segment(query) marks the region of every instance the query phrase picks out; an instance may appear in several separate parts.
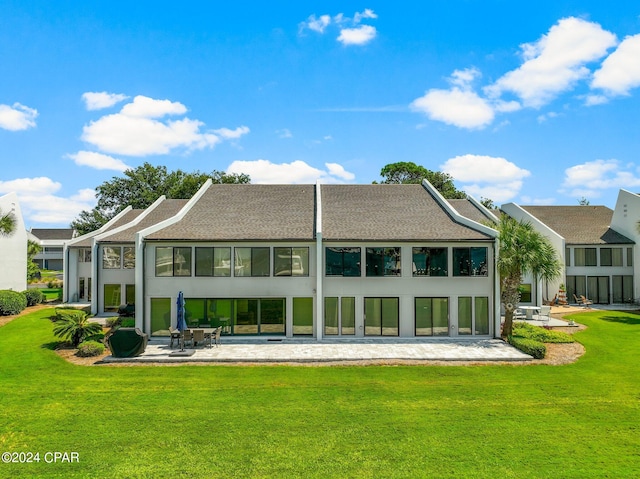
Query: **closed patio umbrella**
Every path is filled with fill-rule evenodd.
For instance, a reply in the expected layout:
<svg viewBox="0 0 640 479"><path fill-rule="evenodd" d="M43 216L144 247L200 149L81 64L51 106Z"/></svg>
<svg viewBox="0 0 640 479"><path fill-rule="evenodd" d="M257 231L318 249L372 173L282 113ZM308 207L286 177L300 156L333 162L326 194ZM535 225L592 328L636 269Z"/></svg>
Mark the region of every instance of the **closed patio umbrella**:
<svg viewBox="0 0 640 479"><path fill-rule="evenodd" d="M185 319L185 303L184 296L182 291L178 292L177 305L177 328L181 334L181 351L184 351L184 331L187 327Z"/></svg>

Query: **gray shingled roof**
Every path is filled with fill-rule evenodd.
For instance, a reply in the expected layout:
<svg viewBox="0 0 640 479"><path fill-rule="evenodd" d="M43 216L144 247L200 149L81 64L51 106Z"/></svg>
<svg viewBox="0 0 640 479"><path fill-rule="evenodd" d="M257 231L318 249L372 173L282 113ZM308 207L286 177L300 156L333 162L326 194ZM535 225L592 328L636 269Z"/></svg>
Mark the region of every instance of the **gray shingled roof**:
<svg viewBox="0 0 640 479"><path fill-rule="evenodd" d="M610 225L613 214L612 210L604 206L580 205L576 206L520 206L525 210L563 237L568 244L584 245L589 244L633 244L634 241L611 229Z"/></svg>
<svg viewBox="0 0 640 479"><path fill-rule="evenodd" d="M274 240L313 240L315 232L314 212L315 208L315 185L296 185L212 184L180 221L146 237L149 240L199 240L203 241Z"/></svg>
<svg viewBox="0 0 640 479"><path fill-rule="evenodd" d="M73 238L75 230L72 228L43 229L32 228L30 232L40 240L69 240Z"/></svg>
<svg viewBox="0 0 640 479"><path fill-rule="evenodd" d="M125 229L102 238L100 242L120 243L135 242L135 234L141 230L165 220L177 214L188 201L187 199L165 199L145 217L140 220L140 222Z"/></svg>
<svg viewBox="0 0 640 479"><path fill-rule="evenodd" d="M495 220L492 220L485 215L473 202L467 199L451 199L447 201L462 215L472 220L481 224L485 224L489 222L495 223Z"/></svg>
<svg viewBox="0 0 640 479"><path fill-rule="evenodd" d="M321 190L322 202L322 231L324 240L370 240L445 241L468 240L488 240L489 236L455 222L422 185L323 185Z"/></svg>
<svg viewBox="0 0 640 479"><path fill-rule="evenodd" d="M139 209L132 209L120 218L112 225L106 230L109 231L124 225L132 221L140 215L145 210ZM74 247L91 247L95 234L89 234L91 235L78 242L70 246Z"/></svg>

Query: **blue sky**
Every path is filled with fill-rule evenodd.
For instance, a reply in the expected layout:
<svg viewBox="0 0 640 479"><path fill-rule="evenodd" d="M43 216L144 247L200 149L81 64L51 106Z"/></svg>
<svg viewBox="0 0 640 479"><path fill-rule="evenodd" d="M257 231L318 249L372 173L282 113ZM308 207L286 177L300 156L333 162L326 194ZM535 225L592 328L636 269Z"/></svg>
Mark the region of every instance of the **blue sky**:
<svg viewBox="0 0 640 479"><path fill-rule="evenodd" d="M17 191L27 227L66 227L82 210L94 207L96 186L146 162L172 169L250 173L253 183L372 183L385 164L407 160L453 176L457 187L478 198L492 198L496 204L577 204L581 197L613 208L619 188L639 192L640 110L640 6L637 2L565 1L512 2L506 1L344 2L230 2L0 1L0 194Z"/></svg>

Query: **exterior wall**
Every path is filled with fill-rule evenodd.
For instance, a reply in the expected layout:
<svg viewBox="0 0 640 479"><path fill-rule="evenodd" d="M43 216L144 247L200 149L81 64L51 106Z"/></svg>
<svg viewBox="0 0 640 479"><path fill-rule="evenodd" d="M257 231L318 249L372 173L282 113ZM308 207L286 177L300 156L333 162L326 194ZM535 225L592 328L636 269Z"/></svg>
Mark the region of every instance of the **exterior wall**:
<svg viewBox="0 0 640 479"><path fill-rule="evenodd" d="M237 299L242 298L285 298L286 302L285 330L287 335L291 336L293 321L293 297L315 297L316 279L316 252L315 243L290 242L284 243L178 243L154 242L145 244L144 253L144 307L143 324L136 315L136 325L147 332L151 331L151 298L171 298L171 325L175 327L177 320L177 308L176 304L178 293L182 291L186 299L195 298ZM231 247L233 252L233 247L271 247L270 256L270 277L234 277L232 272L232 277L195 277L195 249L192 253L192 264L191 277L156 277L155 272L156 248L164 246L175 247ZM273 276L273 247L309 247L309 276L279 277Z"/></svg>
<svg viewBox="0 0 640 479"><path fill-rule="evenodd" d="M97 276L96 280L97 290L97 303L98 313L108 313L105 308L106 302L113 302L114 298L105 298L105 285L120 285L120 293L119 297L115 298L116 304L116 310L119 305L126 303L126 285L135 285L135 268L124 268L123 255L123 249L126 247L133 247L133 244L100 244L96 246L98 254L92 257L97 267ZM104 250L111 247L120 248L120 268L105 268L105 263L103 260Z"/></svg>
<svg viewBox="0 0 640 479"><path fill-rule="evenodd" d="M34 256L34 260L42 269L57 270L63 270L63 256L64 240L41 240L40 244L42 248L41 252Z"/></svg>
<svg viewBox="0 0 640 479"><path fill-rule="evenodd" d="M65 254L66 261L64 272L66 301L74 303L76 302L89 303L91 299L90 283L92 279L92 262L79 261L79 256L80 252L87 248L67 248ZM84 278L84 291L80 292L80 279Z"/></svg>
<svg viewBox="0 0 640 479"><path fill-rule="evenodd" d="M635 242L634 249L633 264L634 286L634 301L640 299L640 250L637 246L640 242L640 233L638 230L638 223L640 220L640 195L621 189L619 192L611 223L611 228Z"/></svg>
<svg viewBox="0 0 640 479"><path fill-rule="evenodd" d="M634 276L634 267L632 266L627 266L627 251L630 247L632 252L636 249L630 244L608 244L606 245L567 245L570 252L570 266L566 266L566 276L592 277L604 277L608 278L608 301L598 299L601 295L587 284L586 289L583 293L590 299L602 304L609 304L614 302L613 287L613 280L614 276ZM597 266L575 266L575 249L584 247L596 249ZM601 248L622 248L622 266L605 266L601 265ZM568 292L568 301L571 303L575 301L570 290ZM631 298L624 298L625 302L633 300L636 297ZM637 288L635 278L634 278L634 288Z"/></svg>
<svg viewBox="0 0 640 479"><path fill-rule="evenodd" d="M490 266L487 277L453 277L453 260L452 247L487 247L487 265L494 265L493 242L479 243L399 243L395 242L375 243L346 242L321 244L322 251L318 254L316 243L182 243L154 242L146 244L144 251L144 313L136 324L147 332L151 332L151 300L155 298L171 298L171 325L175 326L177 315L176 302L179 290L183 292L186 299L195 298L237 299L244 298L286 298L285 332L287 336L292 336L293 316L293 297L315 298L313 335L318 338L324 337L324 297L355 297L356 333L348 337L361 337L365 335L364 324L364 299L372 297L399 297L399 337L415 337L415 297L444 297L449 299L449 337L458 335L458 300L459 296L488 297L489 317L489 336L495 336L495 271ZM155 277L156 247L171 247L231 247L271 247L271 271L273 267L273 247L309 247L309 275L300 277L274 277L272 271L270 277L195 277L195 250L193 250L191 277ZM325 248L330 246L351 247L356 246L362 248L361 277L338 277L325 275ZM448 247L448 277L413 277L412 250L413 246ZM365 254L367 247L401 247L402 272L400 277L366 277ZM322 263L318 268L317 257Z"/></svg>
<svg viewBox="0 0 640 479"><path fill-rule="evenodd" d="M541 281L535 282L531 276L523 278L523 283L531 283L534 285L532 289L532 303L540 305L543 299L552 299L554 295L558 292L560 284L566 283L565 252L565 239L539 220L517 205L513 203L502 205L502 211L518 221L524 220L531 223L535 230L548 238L554 248L563 267L559 278L544 285Z"/></svg>
<svg viewBox="0 0 640 479"><path fill-rule="evenodd" d="M416 243L401 244L391 241L382 243L367 243L353 242L325 243L323 247L360 247L363 257L360 277L344 277L326 276L323 266L323 297L355 297L356 317L356 337L365 336L365 322L364 299L370 297L399 297L399 337L415 337L415 298L431 297L449 299L449 337L458 335L458 298L462 296L481 297L489 297L489 335L495 335L494 302L494 277L493 268L489 268L487 277L454 277L452 247L468 247L487 246L487 261L490 266L494 264L493 243ZM367 277L364 264L366 247L397 247L401 247L401 277ZM448 247L448 277L413 276L412 259L412 247Z"/></svg>
<svg viewBox="0 0 640 479"><path fill-rule="evenodd" d="M15 217L16 221L14 232L8 236L0 236L0 290L8 289L16 291L24 291L27 287L27 233L16 193L10 193L0 197L0 209L3 214L13 213Z"/></svg>

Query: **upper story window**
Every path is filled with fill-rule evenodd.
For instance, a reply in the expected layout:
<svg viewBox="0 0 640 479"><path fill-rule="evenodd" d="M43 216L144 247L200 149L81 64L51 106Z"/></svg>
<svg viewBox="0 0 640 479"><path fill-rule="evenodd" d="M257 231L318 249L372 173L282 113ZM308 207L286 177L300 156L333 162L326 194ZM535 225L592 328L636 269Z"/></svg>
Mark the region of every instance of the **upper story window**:
<svg viewBox="0 0 640 479"><path fill-rule="evenodd" d="M155 267L156 271L156 276L191 276L191 247L156 247L156 263Z"/></svg>
<svg viewBox="0 0 640 479"><path fill-rule="evenodd" d="M600 266L622 266L623 263L622 258L622 248L600 248Z"/></svg>
<svg viewBox="0 0 640 479"><path fill-rule="evenodd" d="M590 248L578 247L574 249L574 264L576 267L581 266L597 266L597 248Z"/></svg>
<svg viewBox="0 0 640 479"><path fill-rule="evenodd" d="M448 276L448 271L447 267L448 259L447 248L414 247L412 251L413 264L412 266L413 276Z"/></svg>
<svg viewBox="0 0 640 479"><path fill-rule="evenodd" d="M401 276L401 249L398 247L366 247L366 277L392 276Z"/></svg>
<svg viewBox="0 0 640 479"><path fill-rule="evenodd" d="M234 275L237 277L266 277L270 276L270 247L235 247L235 271Z"/></svg>
<svg viewBox="0 0 640 479"><path fill-rule="evenodd" d="M487 247L466 247L464 248L453 248L453 276L488 276L487 259Z"/></svg>
<svg viewBox="0 0 640 479"><path fill-rule="evenodd" d="M126 269L131 269L135 268L135 248L133 247L124 247L123 250L123 267Z"/></svg>
<svg viewBox="0 0 640 479"><path fill-rule="evenodd" d="M361 249L358 247L327 247L325 250L326 276L338 276L357 277L361 276Z"/></svg>
<svg viewBox="0 0 640 479"><path fill-rule="evenodd" d="M117 246L103 246L103 269L121 269L121 247Z"/></svg>
<svg viewBox="0 0 640 479"><path fill-rule="evenodd" d="M630 246L628 249L627 247L627 266L633 266L633 250Z"/></svg>
<svg viewBox="0 0 640 479"><path fill-rule="evenodd" d="M78 251L78 261L81 262L85 262L90 263L91 261L91 249L89 248L80 248Z"/></svg>
<svg viewBox="0 0 640 479"><path fill-rule="evenodd" d="M195 247L195 276L231 277L231 247Z"/></svg>
<svg viewBox="0 0 640 479"><path fill-rule="evenodd" d="M63 247L44 247L44 252L47 253L62 253L63 251Z"/></svg>
<svg viewBox="0 0 640 479"><path fill-rule="evenodd" d="M309 247L274 247L274 276L309 276Z"/></svg>

